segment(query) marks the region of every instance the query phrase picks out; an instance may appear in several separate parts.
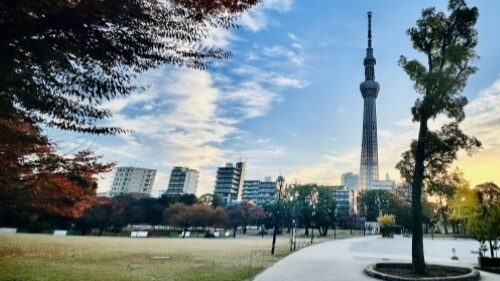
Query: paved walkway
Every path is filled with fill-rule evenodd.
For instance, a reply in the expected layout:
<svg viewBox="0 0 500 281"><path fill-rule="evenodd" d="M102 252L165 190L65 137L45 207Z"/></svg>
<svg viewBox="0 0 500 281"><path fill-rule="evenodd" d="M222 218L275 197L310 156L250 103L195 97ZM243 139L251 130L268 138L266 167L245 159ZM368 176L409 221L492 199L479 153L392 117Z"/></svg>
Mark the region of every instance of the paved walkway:
<svg viewBox="0 0 500 281"><path fill-rule="evenodd" d="M393 239L383 238L379 236L368 236L365 237L328 241L302 249L284 258L257 276L253 281L278 281L282 280L291 281L315 281L354 280L358 281L369 280L376 280L364 274L363 269L370 264L383 261L404 262L411 262L411 238L397 236ZM437 239L424 239L424 250L426 258L426 263L470 267L477 266L477 254L473 254L470 250L477 250L479 243L473 240L436 238ZM481 281L500 281L500 276L481 271ZM455 248L458 260L452 260L452 248Z"/></svg>

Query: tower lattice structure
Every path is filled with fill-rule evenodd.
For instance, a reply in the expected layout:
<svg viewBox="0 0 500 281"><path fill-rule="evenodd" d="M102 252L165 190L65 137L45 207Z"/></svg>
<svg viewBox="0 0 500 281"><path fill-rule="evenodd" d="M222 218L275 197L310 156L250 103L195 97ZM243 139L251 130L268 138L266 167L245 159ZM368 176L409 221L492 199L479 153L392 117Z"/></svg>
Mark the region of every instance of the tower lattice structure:
<svg viewBox="0 0 500 281"><path fill-rule="evenodd" d="M372 182L379 179L378 162L377 129L376 106L376 101L380 88L379 83L375 81L375 68L376 60L373 55L371 25L372 13L368 11L368 47L366 50L366 56L364 60L365 72L365 81L360 84L360 90L364 100L363 122L362 141L360 168L360 185L361 189L371 189Z"/></svg>

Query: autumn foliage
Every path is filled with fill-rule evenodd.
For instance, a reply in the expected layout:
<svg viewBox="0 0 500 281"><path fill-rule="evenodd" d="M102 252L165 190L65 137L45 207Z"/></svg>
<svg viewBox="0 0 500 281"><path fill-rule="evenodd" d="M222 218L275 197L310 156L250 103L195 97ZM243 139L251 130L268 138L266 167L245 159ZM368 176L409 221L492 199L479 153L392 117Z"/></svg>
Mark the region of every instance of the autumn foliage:
<svg viewBox="0 0 500 281"><path fill-rule="evenodd" d="M0 172L0 209L21 212L37 212L69 217L80 217L86 209L94 203L97 185L94 178L97 174L110 171L114 165L113 163L98 163L99 157L93 155L92 151L84 150L72 155L61 155L57 153L56 148L46 137L41 135L40 129L24 122L0 119Z"/></svg>

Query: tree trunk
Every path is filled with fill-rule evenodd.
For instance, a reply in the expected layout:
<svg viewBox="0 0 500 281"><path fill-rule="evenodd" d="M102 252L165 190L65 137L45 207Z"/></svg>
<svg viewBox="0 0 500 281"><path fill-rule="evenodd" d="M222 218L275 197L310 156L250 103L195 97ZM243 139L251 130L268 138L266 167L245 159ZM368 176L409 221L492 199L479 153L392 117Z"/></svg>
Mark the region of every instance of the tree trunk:
<svg viewBox="0 0 500 281"><path fill-rule="evenodd" d="M446 216L444 209L442 212L443 225L445 232L446 236L447 235L449 234L448 227L448 223L447 214Z"/></svg>
<svg viewBox="0 0 500 281"><path fill-rule="evenodd" d="M424 256L423 239L422 216L422 201L421 197L422 191L422 185L424 173L425 147L425 140L428 129L427 126L427 118L421 117L418 140L415 157L415 168L413 176L412 189L412 216L413 224L412 247L412 264L415 272L421 274L425 273L426 269Z"/></svg>
<svg viewBox="0 0 500 281"><path fill-rule="evenodd" d="M184 227L183 229L183 233L182 238L185 238L187 230L187 227Z"/></svg>
<svg viewBox="0 0 500 281"><path fill-rule="evenodd" d="M309 237L309 229L307 225L305 228L304 236L305 235L307 237Z"/></svg>
<svg viewBox="0 0 500 281"><path fill-rule="evenodd" d="M489 247L490 245L489 249L490 247L491 258L495 258L494 253L494 247L492 243L492 240L489 240Z"/></svg>
<svg viewBox="0 0 500 281"><path fill-rule="evenodd" d="M233 238L236 238L236 232L238 227L237 226L233 228Z"/></svg>

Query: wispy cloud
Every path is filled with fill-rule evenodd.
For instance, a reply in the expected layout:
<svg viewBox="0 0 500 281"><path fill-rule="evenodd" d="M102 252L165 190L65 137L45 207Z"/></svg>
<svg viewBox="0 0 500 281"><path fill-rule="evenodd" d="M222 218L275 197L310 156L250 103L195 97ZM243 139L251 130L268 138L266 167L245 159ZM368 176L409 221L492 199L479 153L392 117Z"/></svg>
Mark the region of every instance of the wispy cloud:
<svg viewBox="0 0 500 281"><path fill-rule="evenodd" d="M284 46L277 45L275 46L269 47L265 47L263 50L263 54L264 56L273 57L282 57L286 58L289 62L295 65L300 66L303 64L304 60L303 55L297 50L293 50Z"/></svg>
<svg viewBox="0 0 500 281"><path fill-rule="evenodd" d="M241 113L244 118L252 118L263 115L267 113L271 107L272 101L276 99L277 94L269 90L264 88L258 83L254 81L246 81L235 88L231 91L227 92L225 96L225 100L233 102L232 110L236 110L236 111Z"/></svg>
<svg viewBox="0 0 500 281"><path fill-rule="evenodd" d="M266 84L272 86L284 87L297 88L301 88L306 87L309 83L304 79L293 75L288 75L270 70L268 70L248 65L243 65L234 69L233 72L238 75L247 77L251 77L252 81L257 82L261 84Z"/></svg>
<svg viewBox="0 0 500 281"><path fill-rule="evenodd" d="M247 13L243 14L239 22L243 26L253 32L257 32L266 27L273 22L269 17L265 11L272 10L282 12L286 12L290 10L293 2L293 0L266 0L257 6Z"/></svg>

